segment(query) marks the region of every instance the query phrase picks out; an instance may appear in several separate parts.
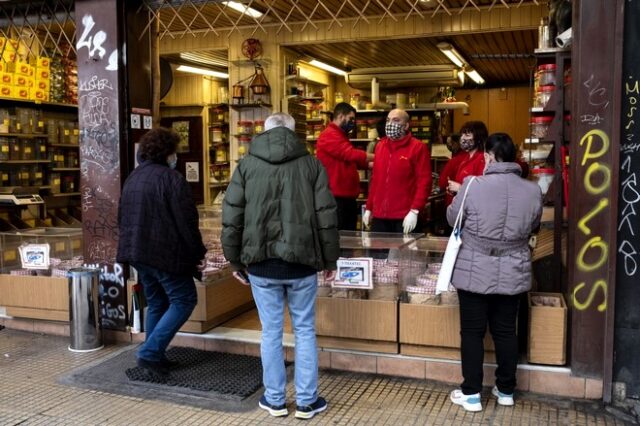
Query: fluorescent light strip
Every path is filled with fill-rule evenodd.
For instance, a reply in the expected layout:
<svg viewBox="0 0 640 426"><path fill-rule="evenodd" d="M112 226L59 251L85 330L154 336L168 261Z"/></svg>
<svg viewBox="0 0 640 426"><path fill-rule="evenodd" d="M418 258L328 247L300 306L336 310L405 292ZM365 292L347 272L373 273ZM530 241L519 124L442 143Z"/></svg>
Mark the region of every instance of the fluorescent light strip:
<svg viewBox="0 0 640 426"><path fill-rule="evenodd" d="M442 50L442 53L446 55L456 66L461 67L464 65L463 61L451 50Z"/></svg>
<svg viewBox="0 0 640 426"><path fill-rule="evenodd" d="M231 8L239 12L250 16L253 18L259 18L264 14L257 10L235 1L223 1L222 3Z"/></svg>
<svg viewBox="0 0 640 426"><path fill-rule="evenodd" d="M200 68L185 65L181 65L176 68L176 71L178 71L198 74L210 76L219 78L224 79L229 79L229 75L226 73L211 70Z"/></svg>
<svg viewBox="0 0 640 426"><path fill-rule="evenodd" d="M478 84L484 84L485 81L479 74L476 70L473 70L465 72L468 77Z"/></svg>
<svg viewBox="0 0 640 426"><path fill-rule="evenodd" d="M347 74L345 71L314 59L309 62L309 64L316 67L335 74L339 75L344 76Z"/></svg>

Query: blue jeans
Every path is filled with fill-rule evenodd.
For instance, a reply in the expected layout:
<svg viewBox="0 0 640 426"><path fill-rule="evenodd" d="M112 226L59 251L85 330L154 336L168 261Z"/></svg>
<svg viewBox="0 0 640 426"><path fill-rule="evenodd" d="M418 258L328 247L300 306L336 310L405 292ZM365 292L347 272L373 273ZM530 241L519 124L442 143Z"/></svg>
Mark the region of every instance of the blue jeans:
<svg viewBox="0 0 640 426"><path fill-rule="evenodd" d="M193 277L189 275L179 275L168 273L146 265L138 264L132 264L138 272L139 279L143 286L147 307L145 324L146 340L139 350L137 356L148 361L160 361L165 358L165 351L171 341L180 328L188 319L197 303L197 295Z"/></svg>
<svg viewBox="0 0 640 426"><path fill-rule="evenodd" d="M257 306L262 327L261 356L266 401L274 405L285 404L286 382L285 360L282 346L285 299L288 304L295 338L295 377L296 403L301 406L309 405L317 401L318 361L315 328L315 307L317 287L317 276L313 275L305 278L284 280L265 278L249 275L253 296Z"/></svg>

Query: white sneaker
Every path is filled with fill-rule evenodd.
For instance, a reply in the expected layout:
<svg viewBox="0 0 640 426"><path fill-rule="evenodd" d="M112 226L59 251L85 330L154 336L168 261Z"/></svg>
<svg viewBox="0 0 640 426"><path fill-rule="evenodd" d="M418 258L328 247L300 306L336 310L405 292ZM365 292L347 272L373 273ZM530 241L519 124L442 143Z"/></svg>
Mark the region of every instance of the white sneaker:
<svg viewBox="0 0 640 426"><path fill-rule="evenodd" d="M461 405L465 410L472 412L477 412L482 411L482 406L481 402L480 393L469 395L465 395L461 390L457 389L450 393L450 399L453 403L457 405Z"/></svg>
<svg viewBox="0 0 640 426"><path fill-rule="evenodd" d="M514 404L513 394L507 394L503 393L498 390L497 386L493 386L492 393L497 399L498 404L504 406L513 406Z"/></svg>

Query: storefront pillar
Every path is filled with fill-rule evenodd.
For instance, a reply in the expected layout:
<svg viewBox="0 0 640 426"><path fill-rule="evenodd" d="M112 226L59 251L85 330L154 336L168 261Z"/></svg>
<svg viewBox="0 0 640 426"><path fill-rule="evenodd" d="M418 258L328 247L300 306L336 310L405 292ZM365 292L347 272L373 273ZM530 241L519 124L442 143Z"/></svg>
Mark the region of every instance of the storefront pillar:
<svg viewBox="0 0 640 426"><path fill-rule="evenodd" d="M603 395L605 402L611 399L611 378L613 359L613 330L616 266L616 244L619 166L622 44L623 30L623 0L584 0L573 3L573 45L572 49L573 89L572 115L575 123L571 140L571 153L569 236L568 268L569 272L569 299L572 307L571 366L574 375L602 379L604 383ZM610 29L603 33L602 28Z"/></svg>
<svg viewBox="0 0 640 426"><path fill-rule="evenodd" d="M118 204L122 184L133 164L132 128L143 129L144 116L150 105L148 42L139 44L138 38L144 25L139 16L135 19L135 9L139 3L120 0L87 0L76 2L78 82L82 208L83 212L84 258L87 264L99 266L101 270L101 304L104 328L124 329L127 323L126 300L126 273L121 265L115 263L118 238ZM127 71L136 68L136 90L128 90ZM132 111L131 93L145 100L136 106L140 111ZM147 68L140 64L146 56ZM130 114L137 112L137 118ZM128 58L137 62L133 64Z"/></svg>

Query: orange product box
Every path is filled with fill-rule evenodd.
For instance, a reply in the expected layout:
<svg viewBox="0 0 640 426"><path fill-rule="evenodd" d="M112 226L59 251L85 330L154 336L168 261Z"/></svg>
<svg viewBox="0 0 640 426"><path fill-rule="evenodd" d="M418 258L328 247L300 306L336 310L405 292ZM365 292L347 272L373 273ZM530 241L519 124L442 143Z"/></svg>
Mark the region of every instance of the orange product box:
<svg viewBox="0 0 640 426"><path fill-rule="evenodd" d="M19 45L19 41L15 39L8 39L4 37L0 37L0 50L4 49L4 51L16 52L16 49L17 51Z"/></svg>
<svg viewBox="0 0 640 426"><path fill-rule="evenodd" d="M36 87L35 86L35 79L33 77L29 77L27 81L27 87L32 88Z"/></svg>
<svg viewBox="0 0 640 426"><path fill-rule="evenodd" d="M14 96L15 98L24 99L30 99L30 89L27 87L14 87L14 92L15 90Z"/></svg>
<svg viewBox="0 0 640 426"><path fill-rule="evenodd" d="M14 84L14 74L10 73L2 72L0 74L0 84L4 85L8 85L10 86Z"/></svg>
<svg viewBox="0 0 640 426"><path fill-rule="evenodd" d="M17 61L8 64L8 70L15 73L17 75L22 75L28 77L33 75L33 67L29 63L22 61Z"/></svg>
<svg viewBox="0 0 640 426"><path fill-rule="evenodd" d="M35 74L35 78L37 79L44 80L49 80L50 76L50 69L48 68L36 68Z"/></svg>
<svg viewBox="0 0 640 426"><path fill-rule="evenodd" d="M39 69L45 69L49 70L50 68L51 59L48 57L41 56L37 56L34 61L33 59L32 61L32 65Z"/></svg>
<svg viewBox="0 0 640 426"><path fill-rule="evenodd" d="M14 75L14 85L17 87L28 87L30 78L26 76L18 74Z"/></svg>
<svg viewBox="0 0 640 426"><path fill-rule="evenodd" d="M42 101L46 101L48 97L48 93L43 90L34 88L30 88L30 99L42 102Z"/></svg>
<svg viewBox="0 0 640 426"><path fill-rule="evenodd" d="M10 98L14 97L14 92L15 88L12 86L4 85L0 85L0 97L3 97Z"/></svg>
<svg viewBox="0 0 640 426"><path fill-rule="evenodd" d="M0 62L0 73L6 72L7 70L7 66L5 62L1 61Z"/></svg>
<svg viewBox="0 0 640 426"><path fill-rule="evenodd" d="M2 60L8 64L8 65L13 64L16 58L16 53L7 49L5 49L5 50L2 54Z"/></svg>
<svg viewBox="0 0 640 426"><path fill-rule="evenodd" d="M48 92L50 91L50 80L48 79L45 80L36 78L34 87L41 90Z"/></svg>

